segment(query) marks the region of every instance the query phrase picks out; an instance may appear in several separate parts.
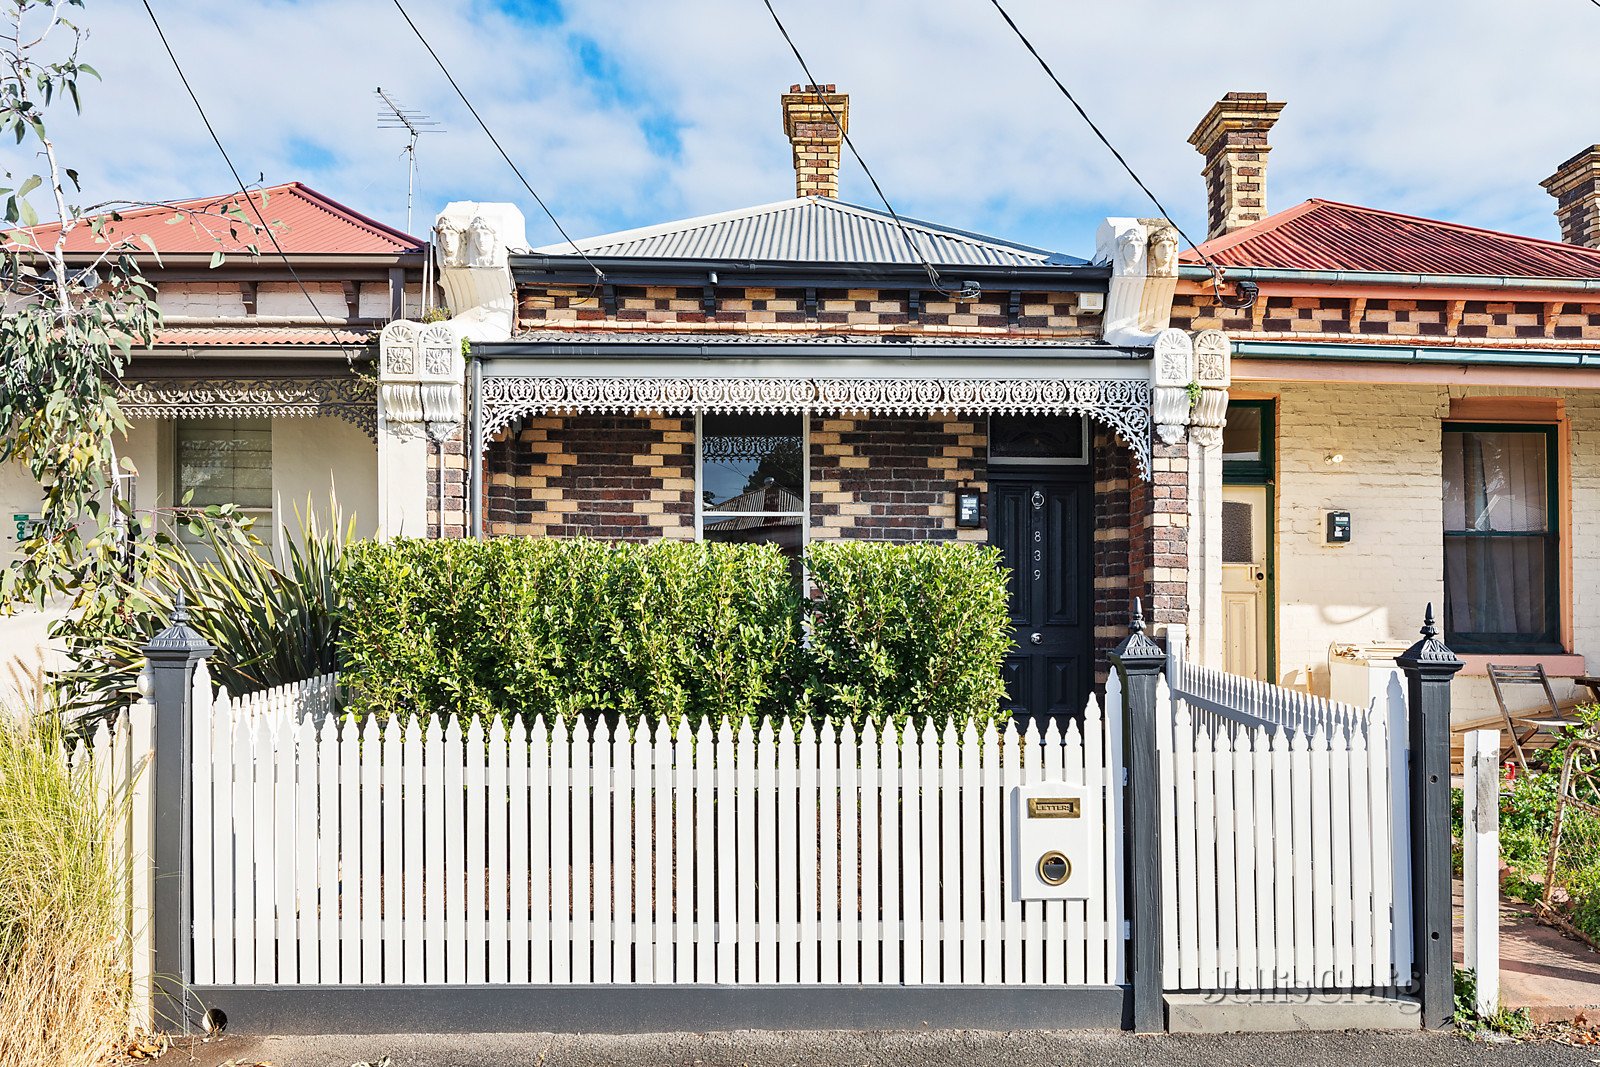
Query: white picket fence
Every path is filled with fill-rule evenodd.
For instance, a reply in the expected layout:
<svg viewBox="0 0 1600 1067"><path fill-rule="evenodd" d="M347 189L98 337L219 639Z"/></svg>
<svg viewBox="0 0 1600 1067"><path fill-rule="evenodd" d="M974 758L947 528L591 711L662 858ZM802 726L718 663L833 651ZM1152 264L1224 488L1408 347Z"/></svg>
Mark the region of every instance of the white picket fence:
<svg viewBox="0 0 1600 1067"><path fill-rule="evenodd" d="M1178 648L1169 658L1167 679L1174 696L1187 702L1196 723L1218 727L1236 724L1248 727L1264 727L1271 731L1281 728L1297 731L1331 728L1348 730L1368 719L1369 710L1254 679L1231 674L1184 660Z"/></svg>
<svg viewBox="0 0 1600 1067"><path fill-rule="evenodd" d="M1165 989L1177 991L1335 990L1404 987L1411 978L1409 815L1406 791L1404 736L1392 732L1393 708L1354 717L1260 682L1236 690L1249 696L1245 707L1227 715L1213 703L1176 698L1162 682L1157 711L1161 801Z"/></svg>
<svg viewBox="0 0 1600 1067"><path fill-rule="evenodd" d="M1116 984L1124 981L1120 734L1091 700L1080 728L1019 735L1014 728L907 732L762 725L637 733L538 720L484 729L417 717L355 726L293 714L206 714L219 701L201 667L195 686L193 885L195 982L201 985L264 984L718 983L723 984ZM1019 902L1008 865L1013 787L1052 779L1080 784L1105 801L1101 851L1087 902ZM1107 702L1110 722L1122 721L1114 684Z"/></svg>
<svg viewBox="0 0 1600 1067"><path fill-rule="evenodd" d="M149 767L154 745L153 707L141 699L112 719L98 723L87 735L69 743L64 756L73 772L92 775L98 804L118 820L110 839L109 863L119 874L119 911L123 919L121 953L130 977L129 1031L146 1029L152 1024L153 960L151 913L153 894L153 868L150 863L154 814L152 778Z"/></svg>
<svg viewBox="0 0 1600 1067"><path fill-rule="evenodd" d="M287 715L295 719L310 716L314 725L318 725L336 711L338 700L338 675L330 673L305 680L245 694L235 698L219 697L213 706L213 714L226 714L231 720L242 716Z"/></svg>

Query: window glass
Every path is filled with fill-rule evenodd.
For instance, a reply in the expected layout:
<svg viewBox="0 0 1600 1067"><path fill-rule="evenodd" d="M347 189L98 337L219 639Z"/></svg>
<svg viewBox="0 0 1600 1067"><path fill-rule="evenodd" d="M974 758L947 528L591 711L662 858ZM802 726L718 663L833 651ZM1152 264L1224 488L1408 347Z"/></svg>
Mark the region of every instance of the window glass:
<svg viewBox="0 0 1600 1067"><path fill-rule="evenodd" d="M803 546L807 506L803 415L709 415L701 419L700 452L702 531L706 540L776 543L795 553Z"/></svg>
<svg viewBox="0 0 1600 1067"><path fill-rule="evenodd" d="M176 500L180 501L192 490L191 506L201 507L231 503L245 509L268 510L272 504L271 428L269 419L229 419L225 420L182 420L177 425Z"/></svg>
<svg viewBox="0 0 1600 1067"><path fill-rule="evenodd" d="M1546 428L1446 427L1442 435L1447 640L1464 651L1558 651L1559 594L1555 587L1557 542L1551 521L1551 432Z"/></svg>
<svg viewBox="0 0 1600 1067"><path fill-rule="evenodd" d="M1252 504L1244 501L1224 501L1222 505L1222 562L1232 564L1252 564L1256 562L1253 533L1254 519Z"/></svg>
<svg viewBox="0 0 1600 1067"><path fill-rule="evenodd" d="M1222 457L1224 461L1262 461L1262 408L1252 405L1240 405L1228 407L1223 432Z"/></svg>
<svg viewBox="0 0 1600 1067"><path fill-rule="evenodd" d="M990 418L989 449L991 462L1038 463L1085 463L1087 458L1086 424L1081 416L997 416Z"/></svg>

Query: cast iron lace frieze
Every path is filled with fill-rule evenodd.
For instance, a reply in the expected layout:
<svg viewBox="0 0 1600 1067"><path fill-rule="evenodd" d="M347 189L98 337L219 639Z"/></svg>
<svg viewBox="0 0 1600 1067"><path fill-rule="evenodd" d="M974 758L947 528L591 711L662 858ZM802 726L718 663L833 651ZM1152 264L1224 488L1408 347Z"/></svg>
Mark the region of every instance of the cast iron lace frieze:
<svg viewBox="0 0 1600 1067"><path fill-rule="evenodd" d="M125 415L131 419L304 417L333 416L356 426L375 442L377 435L377 404L375 383L358 377L332 378L250 378L188 381L168 384L145 381L125 382L118 398Z"/></svg>

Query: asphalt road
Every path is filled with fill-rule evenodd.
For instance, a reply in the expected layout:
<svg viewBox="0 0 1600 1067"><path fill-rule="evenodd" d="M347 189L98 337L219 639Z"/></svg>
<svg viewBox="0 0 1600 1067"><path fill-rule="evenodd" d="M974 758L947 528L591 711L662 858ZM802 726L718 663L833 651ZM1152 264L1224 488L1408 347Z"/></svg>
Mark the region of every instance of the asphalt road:
<svg viewBox="0 0 1600 1067"><path fill-rule="evenodd" d="M1600 1048L1576 1048L1549 1043L1489 1044L1471 1042L1453 1033L1328 1033L1137 1036L1119 1033L1034 1031L822 1032L745 1031L732 1033L613 1036L529 1034L513 1035L400 1035L255 1038L233 1037L171 1050L157 1062L158 1067L218 1067L231 1061L239 1067L265 1062L277 1067L346 1067L391 1056L392 1067L778 1067L971 1067L988 1063L1008 1067L1165 1067L1313 1067L1414 1067L1418 1065L1600 1065Z"/></svg>

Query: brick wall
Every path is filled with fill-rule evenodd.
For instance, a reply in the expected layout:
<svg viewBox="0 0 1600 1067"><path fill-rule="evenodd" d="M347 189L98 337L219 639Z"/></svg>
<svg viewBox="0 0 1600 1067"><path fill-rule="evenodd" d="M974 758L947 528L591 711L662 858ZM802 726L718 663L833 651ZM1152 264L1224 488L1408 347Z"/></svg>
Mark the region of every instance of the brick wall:
<svg viewBox="0 0 1600 1067"><path fill-rule="evenodd" d="M1095 425L1093 432L1094 480L1094 615L1095 683L1098 688L1104 685L1109 667L1109 652L1127 635L1133 576L1132 533L1132 488L1136 480L1132 456L1109 430Z"/></svg>
<svg viewBox="0 0 1600 1067"><path fill-rule="evenodd" d="M1288 338L1384 343L1396 338L1423 338L1435 343L1453 339L1469 345L1504 343L1513 346L1563 341L1600 341L1600 303L1480 300L1370 299L1347 297L1280 296L1264 293L1251 309L1229 309L1216 305L1209 292L1179 294L1174 303L1172 325L1183 330L1224 329L1236 338Z"/></svg>
<svg viewBox="0 0 1600 1067"><path fill-rule="evenodd" d="M486 528L490 533L564 537L585 536L613 540L638 540L694 536L692 417L644 415L537 416L498 436L486 449Z"/></svg>
<svg viewBox="0 0 1600 1067"><path fill-rule="evenodd" d="M1009 293L989 290L973 301L955 301L930 290L913 301L911 292L868 289L823 289L724 287L714 289L708 308L705 290L698 287L615 287L615 312L605 306L601 294L585 289L523 287L519 292L519 330L579 328L623 331L670 327L671 331L774 332L787 328L814 334L816 324L852 327L851 332L1022 335L1097 338L1101 324L1100 313L1080 311L1076 292L1019 292L1014 321Z"/></svg>
<svg viewBox="0 0 1600 1067"><path fill-rule="evenodd" d="M863 538L893 540L988 540L984 529L958 529L955 525L954 492L965 484L981 484L986 477L987 421L982 418L853 416L812 418L810 455L812 538Z"/></svg>
<svg viewBox="0 0 1600 1067"><path fill-rule="evenodd" d="M456 438L446 441L443 447L445 470L445 503L444 526L441 532L439 509L439 446L430 438L427 444L427 519L430 535L435 537L458 538L467 536L466 487L466 465L464 440L459 434Z"/></svg>

